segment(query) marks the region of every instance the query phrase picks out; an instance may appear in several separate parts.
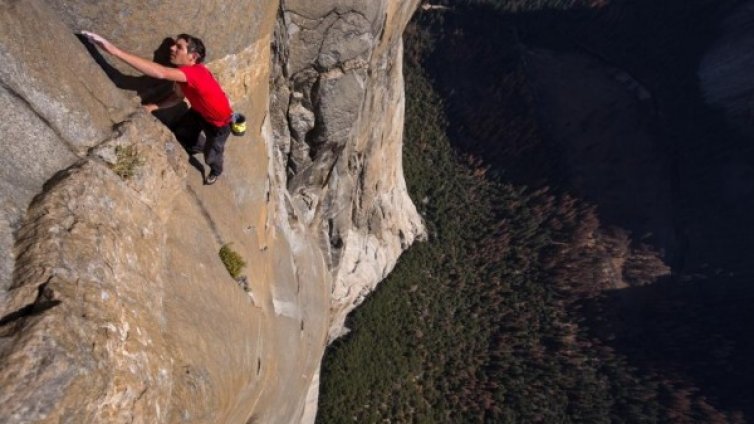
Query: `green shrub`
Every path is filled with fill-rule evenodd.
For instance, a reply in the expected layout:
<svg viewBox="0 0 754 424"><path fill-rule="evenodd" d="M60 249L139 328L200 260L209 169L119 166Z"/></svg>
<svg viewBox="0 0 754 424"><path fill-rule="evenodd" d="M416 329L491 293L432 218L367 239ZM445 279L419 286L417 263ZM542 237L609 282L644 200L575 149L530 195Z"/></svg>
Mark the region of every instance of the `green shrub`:
<svg viewBox="0 0 754 424"><path fill-rule="evenodd" d="M230 248L230 243L229 243L222 246L219 252L220 258L230 275L235 279L239 278L241 274L242 269L246 266L246 263L240 255L236 252Z"/></svg>
<svg viewBox="0 0 754 424"><path fill-rule="evenodd" d="M112 170L123 179L128 179L134 176L137 169L144 164L144 159L140 157L137 148L133 145L127 146L115 146L116 162L110 165Z"/></svg>

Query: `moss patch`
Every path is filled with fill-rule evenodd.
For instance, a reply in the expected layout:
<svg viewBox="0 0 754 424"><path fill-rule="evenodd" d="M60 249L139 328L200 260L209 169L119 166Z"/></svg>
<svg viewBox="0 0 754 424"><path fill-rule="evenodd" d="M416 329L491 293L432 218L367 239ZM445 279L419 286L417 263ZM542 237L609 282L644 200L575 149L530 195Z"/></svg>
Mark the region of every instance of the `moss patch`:
<svg viewBox="0 0 754 424"><path fill-rule="evenodd" d="M229 243L222 246L219 252L219 255L221 260L231 276L235 279L239 278L241 274L242 269L246 266L246 263L240 255L236 252L230 248L230 243Z"/></svg>
<svg viewBox="0 0 754 424"><path fill-rule="evenodd" d="M115 146L116 162L110 165L112 170L123 179L128 179L134 176L138 168L144 165L144 158L139 156L138 149L133 145L128 146Z"/></svg>

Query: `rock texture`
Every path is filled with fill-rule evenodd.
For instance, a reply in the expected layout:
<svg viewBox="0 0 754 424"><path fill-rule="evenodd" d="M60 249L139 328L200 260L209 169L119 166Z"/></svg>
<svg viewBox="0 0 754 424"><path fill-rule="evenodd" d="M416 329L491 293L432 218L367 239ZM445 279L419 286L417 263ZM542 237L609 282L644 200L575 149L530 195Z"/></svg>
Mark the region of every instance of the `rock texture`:
<svg viewBox="0 0 754 424"><path fill-rule="evenodd" d="M19 228L28 204L52 175L75 162L90 148L110 135L113 124L123 120L129 107L128 99L116 89L86 53L70 30L61 24L43 3L34 1L22 4L15 2L5 3L0 8L0 59L4 65L0 69L0 104L5 114L0 123L0 134L5 146L0 173L0 191L3 201L0 205L0 223L4 224L0 230L0 288L8 289L13 271L13 232ZM57 66L50 66L52 58L59 58L61 50L66 52L65 59ZM49 34L43 42L39 42L39 34Z"/></svg>
<svg viewBox="0 0 754 424"><path fill-rule="evenodd" d="M46 420L75 422L98 421L126 421L138 416L165 419L171 391L169 372L171 362L160 327L166 284L161 274L165 213L178 190L186 170L175 149L164 149L170 133L158 126L145 124L145 115L131 122L122 124L118 135L97 148L97 152L57 175L29 208L24 224L17 233L17 256L11 289L3 300L3 387L3 417L5 422ZM138 145L147 167L165 170L162 174L146 173L130 181L124 181L96 156L114 157L115 146Z"/></svg>
<svg viewBox="0 0 754 424"><path fill-rule="evenodd" d="M85 1L49 2L34 0L0 4L0 103L6 112L0 130L6 146L0 183L0 422L100 422L287 423L314 420L319 364L327 342L343 332L344 317L391 270L400 253L424 233L421 221L406 191L401 162L403 99L400 34L418 2L376 1L196 2L182 6L197 14L179 15L171 2L125 2L108 6ZM160 85L96 54L74 35L81 29L96 30L126 49L148 58L165 38L185 31L202 36L209 48L209 65L228 92L235 109L247 114L248 135L230 140L226 155L226 172L215 186L202 186L202 174L161 122L139 110L136 95ZM218 257L219 247L228 243L247 260L241 285L228 275ZM134 155L129 175L115 173L127 158L124 151Z"/></svg>
<svg viewBox="0 0 754 424"><path fill-rule="evenodd" d="M276 153L277 181L288 188L291 216L319 236L328 265L335 277L333 292L333 322L330 332L330 340L341 335L346 314L392 269L399 254L424 232L422 223L407 193L402 171L400 140L403 120L402 47L399 37L417 3L354 1L347 8L337 1L321 2L288 1L278 19L274 47L278 60L273 71L275 90L271 109Z"/></svg>

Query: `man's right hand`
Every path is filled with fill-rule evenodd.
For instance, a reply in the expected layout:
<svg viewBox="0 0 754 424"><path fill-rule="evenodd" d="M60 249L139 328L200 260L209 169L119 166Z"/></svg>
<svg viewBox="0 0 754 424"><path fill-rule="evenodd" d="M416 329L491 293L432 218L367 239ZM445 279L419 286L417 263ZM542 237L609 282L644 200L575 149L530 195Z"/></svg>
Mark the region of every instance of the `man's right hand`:
<svg viewBox="0 0 754 424"><path fill-rule="evenodd" d="M146 111L150 113L155 111L159 109L159 105L154 103L150 103L152 104L144 104L143 107Z"/></svg>
<svg viewBox="0 0 754 424"><path fill-rule="evenodd" d="M155 62L140 57L120 49L98 34L88 31L81 31L81 34L87 38L91 42L110 54L150 77L178 82L187 82L185 73L178 69L164 66Z"/></svg>
<svg viewBox="0 0 754 424"><path fill-rule="evenodd" d="M114 54L117 49L113 44L103 37L95 33L87 31L81 31L81 34L85 36L88 40L101 48L110 54Z"/></svg>

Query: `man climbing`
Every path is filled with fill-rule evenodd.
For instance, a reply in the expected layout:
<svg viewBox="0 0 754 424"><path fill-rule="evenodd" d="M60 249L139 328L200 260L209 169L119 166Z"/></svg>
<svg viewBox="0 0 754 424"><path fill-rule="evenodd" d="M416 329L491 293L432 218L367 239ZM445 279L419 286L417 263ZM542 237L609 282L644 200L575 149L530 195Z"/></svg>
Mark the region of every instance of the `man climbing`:
<svg viewBox="0 0 754 424"><path fill-rule="evenodd" d="M211 171L204 181L208 185L213 184L222 173L224 148L230 132L230 121L233 113L226 95L211 73L202 63L206 54L204 44L200 39L187 34L180 34L170 49L170 62L177 67L167 67L124 51L114 45L104 38L94 33L83 31L83 35L100 48L148 76L159 79L175 81L173 93L168 97L157 103L143 105L150 112L158 109L171 107L180 103L184 97L190 102L191 108L179 121L176 126L176 135L191 153L203 152L205 161ZM202 130L205 134L204 141L199 137Z"/></svg>

